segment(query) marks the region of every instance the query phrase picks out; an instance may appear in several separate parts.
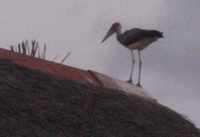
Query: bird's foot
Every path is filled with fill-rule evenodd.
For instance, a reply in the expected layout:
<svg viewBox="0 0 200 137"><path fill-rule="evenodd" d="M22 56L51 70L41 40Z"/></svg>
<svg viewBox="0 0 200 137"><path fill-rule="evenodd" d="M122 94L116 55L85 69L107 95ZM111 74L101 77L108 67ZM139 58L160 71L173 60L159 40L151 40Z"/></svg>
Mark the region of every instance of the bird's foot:
<svg viewBox="0 0 200 137"><path fill-rule="evenodd" d="M138 84L135 85L142 88L142 87L139 82Z"/></svg>
<svg viewBox="0 0 200 137"><path fill-rule="evenodd" d="M131 84L134 84L132 80L132 79L127 80L129 81L125 81Z"/></svg>

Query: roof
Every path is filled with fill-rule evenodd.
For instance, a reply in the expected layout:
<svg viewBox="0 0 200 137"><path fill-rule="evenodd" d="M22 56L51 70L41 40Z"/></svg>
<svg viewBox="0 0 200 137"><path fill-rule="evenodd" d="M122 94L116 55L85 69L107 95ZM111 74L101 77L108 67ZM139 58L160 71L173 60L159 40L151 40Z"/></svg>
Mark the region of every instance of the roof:
<svg viewBox="0 0 200 137"><path fill-rule="evenodd" d="M160 104L155 101L151 101L143 98L142 97L119 90L108 88L100 85L87 82L74 80L33 69L18 65L18 64L9 60L0 59L0 136L34 136L51 137L78 136L118 136L153 137L200 137L200 130L198 129L190 122L181 115Z"/></svg>
<svg viewBox="0 0 200 137"><path fill-rule="evenodd" d="M102 86L114 89L122 90L126 92L136 94L147 99L149 99L155 101L155 99L148 93L142 88L126 82L115 78L110 77L106 75L90 70L84 70L69 66L64 65L49 61L21 54L0 48L0 58L3 59L8 59L19 65L38 70L45 72L47 72L51 74L68 78L76 80L79 80L92 83L95 84L102 85Z"/></svg>

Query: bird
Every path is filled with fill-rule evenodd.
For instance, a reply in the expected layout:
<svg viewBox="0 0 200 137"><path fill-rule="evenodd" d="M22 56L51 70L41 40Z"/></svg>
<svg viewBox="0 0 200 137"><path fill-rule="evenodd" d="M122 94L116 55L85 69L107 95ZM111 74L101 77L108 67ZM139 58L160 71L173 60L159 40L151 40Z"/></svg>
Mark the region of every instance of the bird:
<svg viewBox="0 0 200 137"><path fill-rule="evenodd" d="M149 30L137 28L135 28L128 30L123 33L121 33L121 24L118 22L114 22L111 27L106 34L101 43L102 43L109 37L115 33L116 33L116 37L119 42L120 43L125 47L131 50L132 62L130 77L128 81L126 82L134 84L133 83L132 77L133 73L133 70L135 62L133 51L133 50L137 50L138 51L139 61L139 67L138 82L136 85L140 87L142 87L140 83L141 72L142 64L141 56L140 51L147 47L154 42L155 42L160 38L164 38L163 34L164 33L157 30Z"/></svg>

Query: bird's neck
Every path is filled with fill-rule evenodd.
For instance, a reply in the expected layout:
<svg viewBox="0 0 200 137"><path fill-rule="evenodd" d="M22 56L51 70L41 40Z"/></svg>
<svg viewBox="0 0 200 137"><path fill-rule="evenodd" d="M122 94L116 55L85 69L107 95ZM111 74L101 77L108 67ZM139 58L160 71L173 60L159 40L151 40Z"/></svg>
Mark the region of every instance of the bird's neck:
<svg viewBox="0 0 200 137"><path fill-rule="evenodd" d="M121 30L119 29L117 30L116 31L116 35L117 39L119 39L121 34Z"/></svg>

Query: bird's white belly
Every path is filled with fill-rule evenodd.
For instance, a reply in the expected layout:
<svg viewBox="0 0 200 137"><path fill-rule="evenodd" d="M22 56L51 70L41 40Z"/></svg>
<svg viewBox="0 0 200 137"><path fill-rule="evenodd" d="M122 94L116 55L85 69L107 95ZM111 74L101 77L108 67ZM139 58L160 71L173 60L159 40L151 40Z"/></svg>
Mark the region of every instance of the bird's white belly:
<svg viewBox="0 0 200 137"><path fill-rule="evenodd" d="M145 48L153 42L157 41L155 39L153 40L154 39L143 38L143 39L139 41L127 46L128 49L136 49L141 50Z"/></svg>

